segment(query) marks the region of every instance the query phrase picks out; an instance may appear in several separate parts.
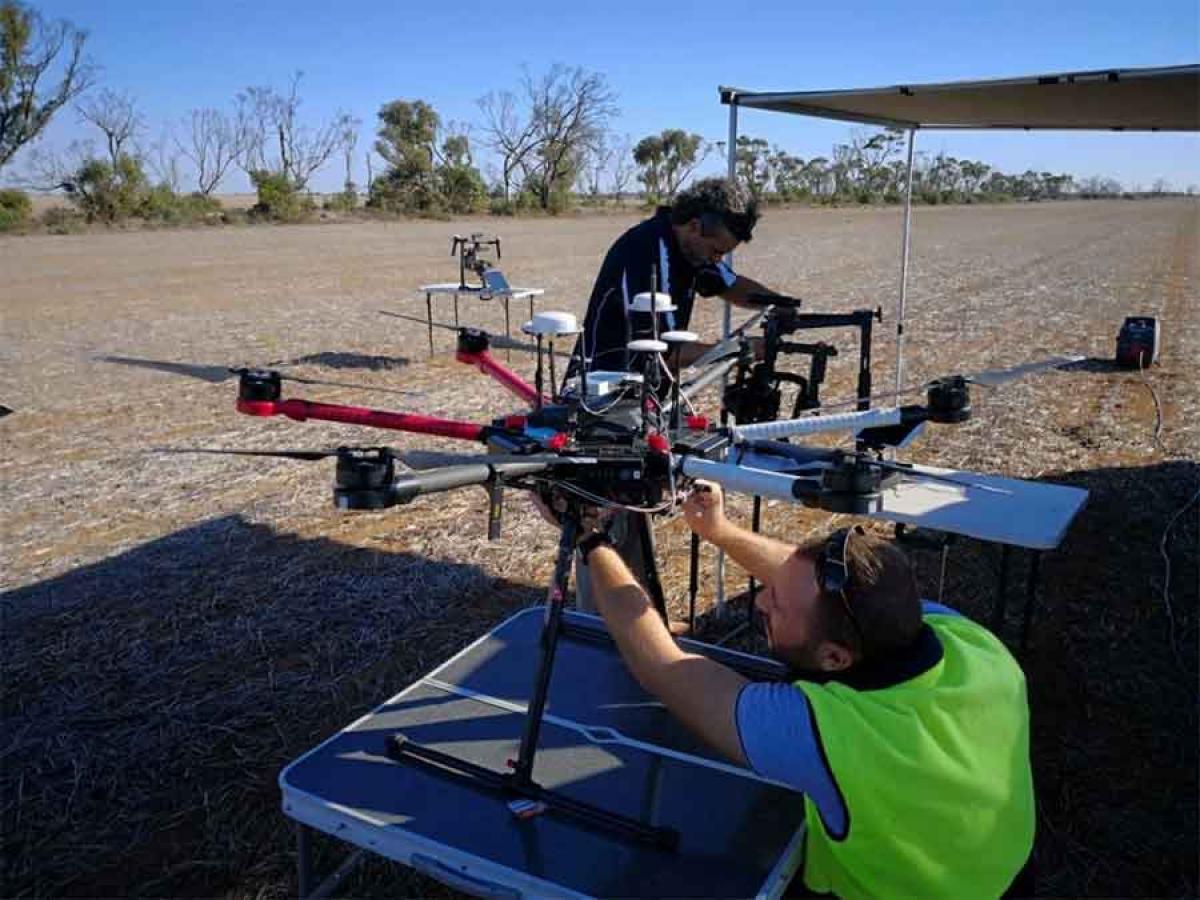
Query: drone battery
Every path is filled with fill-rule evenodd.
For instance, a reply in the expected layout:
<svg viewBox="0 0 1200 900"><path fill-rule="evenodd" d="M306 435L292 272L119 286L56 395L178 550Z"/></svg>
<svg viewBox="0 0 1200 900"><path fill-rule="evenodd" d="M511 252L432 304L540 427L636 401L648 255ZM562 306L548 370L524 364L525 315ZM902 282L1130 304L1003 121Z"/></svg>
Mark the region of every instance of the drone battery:
<svg viewBox="0 0 1200 900"><path fill-rule="evenodd" d="M1160 342L1160 336L1157 320L1153 317L1126 317L1118 335L1116 343L1115 361L1118 366L1129 368L1146 368L1158 361Z"/></svg>
<svg viewBox="0 0 1200 900"><path fill-rule="evenodd" d="M587 373L587 395L591 398L601 398L617 390L624 385L631 384L641 384L644 379L641 374L618 371L608 371L596 370Z"/></svg>

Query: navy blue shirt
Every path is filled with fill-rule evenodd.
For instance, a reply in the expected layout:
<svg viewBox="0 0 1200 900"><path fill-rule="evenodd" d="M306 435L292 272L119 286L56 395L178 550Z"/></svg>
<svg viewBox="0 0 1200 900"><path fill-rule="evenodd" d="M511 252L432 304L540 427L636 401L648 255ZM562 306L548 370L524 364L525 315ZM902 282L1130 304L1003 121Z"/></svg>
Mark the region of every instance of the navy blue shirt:
<svg viewBox="0 0 1200 900"><path fill-rule="evenodd" d="M652 217L630 228L610 248L601 267L591 294L583 326L584 351L591 370L621 370L625 368L625 347L627 340L650 336L653 327L648 314L627 312L636 294L650 291L653 272L656 291L669 294L677 310L664 316L659 324L661 330L687 329L696 295L709 296L723 294L738 277L724 263L694 267L684 255L671 225L669 207L660 207Z"/></svg>

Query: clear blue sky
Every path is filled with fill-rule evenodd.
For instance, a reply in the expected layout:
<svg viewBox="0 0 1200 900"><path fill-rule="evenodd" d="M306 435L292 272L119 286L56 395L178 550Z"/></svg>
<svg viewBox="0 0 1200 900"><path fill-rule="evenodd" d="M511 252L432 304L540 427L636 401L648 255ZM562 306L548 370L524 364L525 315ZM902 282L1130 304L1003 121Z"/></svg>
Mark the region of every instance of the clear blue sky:
<svg viewBox="0 0 1200 900"><path fill-rule="evenodd" d="M33 3L48 19L64 18L89 31L89 50L102 69L101 85L133 94L154 133L189 109L206 106L230 108L236 92L248 85L284 86L293 70L304 70L302 112L318 117L342 107L363 121L355 177L361 184L378 108L391 99L426 99L447 120L480 122L476 100L489 90L516 89L523 63L539 73L556 61L604 73L620 98L614 130L637 137L677 126L720 141L727 131L727 109L718 104L719 83L757 90L808 90L1020 75L1101 68L1173 65L1200 62L1200 4L1195 0L1016 0L1004 3L912 0L847 4L762 1L747 3L564 2L332 3L327 0L47 0ZM1178 188L1200 183L1200 137L1177 134L927 132L918 136L918 149L979 159L1010 173L1031 169L1115 177L1129 187L1148 187L1161 176ZM828 155L832 144L848 138L849 127L802 118L745 110L740 129L800 156ZM66 110L48 131L47 140L58 146L89 132ZM326 191L341 184L340 166L331 165L313 186ZM240 174L223 184L225 192L246 189Z"/></svg>

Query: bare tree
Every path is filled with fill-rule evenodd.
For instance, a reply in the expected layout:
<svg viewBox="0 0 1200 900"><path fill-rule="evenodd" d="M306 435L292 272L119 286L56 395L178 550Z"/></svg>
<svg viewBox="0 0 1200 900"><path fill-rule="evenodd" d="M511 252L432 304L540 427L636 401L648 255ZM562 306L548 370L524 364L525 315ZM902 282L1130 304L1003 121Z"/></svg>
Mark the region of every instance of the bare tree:
<svg viewBox="0 0 1200 900"><path fill-rule="evenodd" d="M612 179L612 187L618 206L622 206L624 192L631 182L636 171L636 163L633 156L633 144L631 138L627 133L615 144Z"/></svg>
<svg viewBox="0 0 1200 900"><path fill-rule="evenodd" d="M292 77L286 96L269 87L250 87L238 95L238 127L244 130L245 142L240 164L246 171L265 170L282 174L299 189L305 188L312 175L327 163L331 156L343 146L347 133L357 129L359 122L343 111L335 112L332 118L311 128L300 122L298 113L301 101L297 91L304 73L298 72Z"/></svg>
<svg viewBox="0 0 1200 900"><path fill-rule="evenodd" d="M345 123L343 133L341 137L341 145L344 151L345 161L345 176L343 189L348 194L355 189L352 172L352 159L358 142L358 120L352 120Z"/></svg>
<svg viewBox="0 0 1200 900"><path fill-rule="evenodd" d="M179 160L179 148L172 127L168 124L163 126L158 139L147 148L141 155L145 157L147 164L158 183L167 185L173 193L178 193L182 182Z"/></svg>
<svg viewBox="0 0 1200 900"><path fill-rule="evenodd" d="M526 177L537 143L536 128L532 116L524 116L517 110L517 99L511 92L505 91L498 94L493 92L479 99L478 104L485 116L484 131L484 143L499 155L500 181L505 201L510 200L513 182L518 173Z"/></svg>
<svg viewBox="0 0 1200 900"><path fill-rule="evenodd" d="M580 178L586 191L594 197L601 193L601 182L613 159L615 148L612 144L609 135L602 132L587 150L585 157L585 164L581 167Z"/></svg>
<svg viewBox="0 0 1200 900"><path fill-rule="evenodd" d="M120 93L105 88L97 96L89 98L79 103L76 108L81 118L97 127L104 135L111 165L116 168L127 147L143 128L143 120L132 97L126 93Z"/></svg>
<svg viewBox="0 0 1200 900"><path fill-rule="evenodd" d="M0 6L0 170L7 164L21 147L38 137L55 113L94 83L94 69L82 54L87 35L66 21L46 23L35 10L13 0L5 0ZM58 60L62 70L50 85L44 81Z"/></svg>
<svg viewBox="0 0 1200 900"><path fill-rule="evenodd" d="M581 67L571 68L555 63L546 74L536 79L526 70L523 86L529 106L536 144L535 160L536 168L532 175L542 209L551 207L551 196L571 184L583 156L603 134L606 123L616 112L615 97L602 74L588 72Z"/></svg>
<svg viewBox="0 0 1200 900"><path fill-rule="evenodd" d="M230 168L245 149L246 137L239 120L228 116L216 108L193 109L183 124L185 130L184 139L175 141L178 149L195 166L198 191L207 197L216 189Z"/></svg>
<svg viewBox="0 0 1200 900"><path fill-rule="evenodd" d="M95 143L89 139L72 141L64 151L44 145L33 146L29 155L24 181L28 188L37 191L65 190L68 194L73 190L75 177L85 163L96 156Z"/></svg>
<svg viewBox="0 0 1200 900"><path fill-rule="evenodd" d="M616 112L615 97L602 74L588 72L582 68L555 64L543 76L535 77L526 69L522 77L520 100L510 92L488 93L478 102L485 116L485 141L500 157L502 187L506 199L510 198L514 180L519 174L524 188L536 192L541 207L550 208L552 195L570 187L583 166L586 155L601 139L607 122Z"/></svg>

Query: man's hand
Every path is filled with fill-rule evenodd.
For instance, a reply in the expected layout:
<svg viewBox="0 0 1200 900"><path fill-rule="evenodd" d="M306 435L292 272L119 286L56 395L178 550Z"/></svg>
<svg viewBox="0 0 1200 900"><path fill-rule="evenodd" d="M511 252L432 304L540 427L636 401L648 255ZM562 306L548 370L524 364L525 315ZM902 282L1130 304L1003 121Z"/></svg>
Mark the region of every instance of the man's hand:
<svg viewBox="0 0 1200 900"><path fill-rule="evenodd" d="M546 497L536 492L530 494L533 505L545 521L556 528L561 528L564 518L572 510L568 501L558 490L553 490ZM586 505L573 510L579 519L579 529L577 535L577 543L594 531L605 530L611 517L611 510L591 505Z"/></svg>
<svg viewBox="0 0 1200 900"><path fill-rule="evenodd" d="M719 484L707 481L697 480L683 505L682 509L686 524L701 538L714 542L716 537L728 523L724 511L723 491Z"/></svg>

